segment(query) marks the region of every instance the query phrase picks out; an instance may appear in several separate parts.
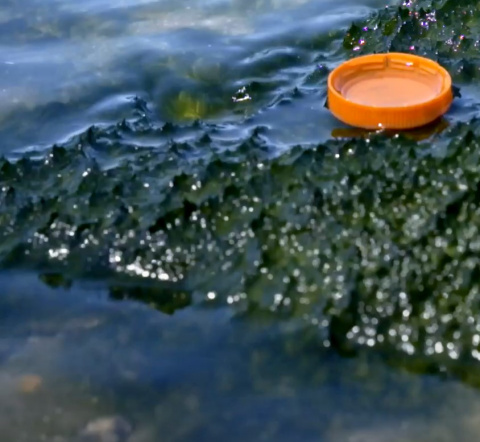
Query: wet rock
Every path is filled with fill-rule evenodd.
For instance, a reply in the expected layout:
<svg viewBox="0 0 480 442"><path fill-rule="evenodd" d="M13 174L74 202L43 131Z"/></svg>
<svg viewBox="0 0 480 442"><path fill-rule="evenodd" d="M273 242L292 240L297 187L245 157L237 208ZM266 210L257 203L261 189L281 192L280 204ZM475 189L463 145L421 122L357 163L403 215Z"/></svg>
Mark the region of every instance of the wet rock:
<svg viewBox="0 0 480 442"><path fill-rule="evenodd" d="M18 387L21 392L26 394L30 394L34 393L40 389L42 385L43 381L41 377L37 375L25 375L20 379Z"/></svg>
<svg viewBox="0 0 480 442"><path fill-rule="evenodd" d="M119 416L109 416L96 419L89 422L81 432L78 439L78 442L126 442L131 434L133 429L132 425L125 419Z"/></svg>

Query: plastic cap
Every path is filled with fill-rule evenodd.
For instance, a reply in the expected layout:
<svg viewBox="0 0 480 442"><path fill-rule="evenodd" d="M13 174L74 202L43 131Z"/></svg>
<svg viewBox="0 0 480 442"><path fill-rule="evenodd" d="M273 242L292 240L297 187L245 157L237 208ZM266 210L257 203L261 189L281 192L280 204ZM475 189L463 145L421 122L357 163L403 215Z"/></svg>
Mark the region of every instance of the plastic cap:
<svg viewBox="0 0 480 442"><path fill-rule="evenodd" d="M363 56L352 59L344 63L331 72L328 79L328 108L340 120L352 126L368 129L411 129L429 124L447 112L453 100L452 81L448 72L437 63L429 59L410 54L400 53L388 53Z"/></svg>

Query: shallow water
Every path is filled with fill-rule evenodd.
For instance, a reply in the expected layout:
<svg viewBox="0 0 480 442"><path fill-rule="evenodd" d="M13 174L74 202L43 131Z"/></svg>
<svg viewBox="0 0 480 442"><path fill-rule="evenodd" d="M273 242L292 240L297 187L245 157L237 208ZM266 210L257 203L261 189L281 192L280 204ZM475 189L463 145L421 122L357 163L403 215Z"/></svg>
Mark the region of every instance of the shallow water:
<svg viewBox="0 0 480 442"><path fill-rule="evenodd" d="M276 440L288 442L297 440L371 442L395 441L400 442L475 441L480 427L480 395L457 383L390 370L384 363L366 355L353 359L343 359L308 342L291 327L269 321L247 323L235 321L227 310L190 308L169 316L134 301L113 302L102 287L92 283L51 290L32 275L4 273L0 276L2 287L1 307L0 374L0 434L3 440L30 441L109 440L109 432L99 432L104 438L82 439L81 432L101 418L128 423L128 438L115 440L143 441Z"/></svg>
<svg viewBox="0 0 480 442"><path fill-rule="evenodd" d="M0 114L2 145L0 152L4 154L52 145L94 124L115 122L128 115L132 96L139 96L148 101L162 121L181 121L200 118L215 122L242 121L246 114L255 115L258 124L273 125L276 129L272 135L280 147L294 143L318 141L328 138L336 123L323 108L325 93L322 89L298 103L295 112L279 107L269 107L283 98L287 100L293 89L306 83L315 88L318 81L316 71L318 64L330 65L338 61L335 51L338 44L332 43L332 33L341 36L341 29L386 2L377 0L310 1L304 0L237 1L129 1L75 2L64 0L47 3L28 0L20 3L7 1L0 14L0 96L2 103ZM247 89L237 97L252 96L248 102L235 102L231 99L243 88ZM240 133L244 124L237 127ZM294 126L296 135L290 133ZM280 129L288 124L288 130Z"/></svg>
<svg viewBox="0 0 480 442"><path fill-rule="evenodd" d="M152 442L157 441L237 441L408 442L477 441L480 428L480 393L458 381L425 368L402 370L401 356L364 351L350 359L321 344L298 317L283 321L267 314L238 316L227 305L216 306L217 292L203 293L202 279L196 274L198 285L181 289L129 282L88 266L88 256L79 252L76 266L66 270L61 261L78 252L68 247L69 225L54 222L57 211L73 214L83 195L70 199L68 179L56 207L34 212L34 218L50 217L51 236L39 234L28 222L12 224L33 245L25 269L12 266L13 247L0 278L0 440L21 442L52 441ZM249 140L268 139L265 157L276 157L298 145L309 146L330 139L335 132L343 128L324 107L326 72L346 56L339 48L350 23L385 5L385 1L371 0L312 1L302 0L132 1L4 0L0 13L0 154L14 159L29 151L40 157L56 142L74 149L78 140L74 137L93 125L104 128L92 157L108 171L145 149L150 160L169 162L167 140L171 137L186 170L191 159L212 159L217 152L201 150L203 136L212 138L223 152L245 138L244 151L249 149ZM114 237L107 259L119 274L138 275L160 270L164 255L157 268L146 270L135 259L126 272L123 260L140 253L145 240L132 236L132 242ZM477 113L476 87L465 85L448 121L464 120ZM82 152L64 174L92 177L93 186L110 182L84 167ZM152 166L141 188L159 183L169 171ZM277 296L263 280L252 285L252 297ZM97 256L99 237L93 233L80 244ZM48 271L28 270L29 262L44 267L43 252L50 258ZM99 195L98 212L108 221L110 211ZM238 277L234 272L222 281L226 294ZM239 212L256 210L246 194ZM72 220L88 231L88 213ZM115 137L120 126L123 143L116 153ZM103 231L108 242L116 231L108 224ZM195 139L195 149L183 149L179 143ZM144 114L155 129L142 131ZM134 195L137 176L132 171L130 190ZM137 119L129 126L116 125L124 119L131 123L132 111ZM199 241L215 245L215 239L199 235ZM77 271L82 277L69 279L62 274ZM228 217L217 231L229 231ZM118 186L94 191L115 193ZM302 216L288 213L295 222ZM271 259L280 259L273 248ZM42 184L53 178L44 174ZM242 242L241 233L231 241ZM205 245L205 268L209 264Z"/></svg>

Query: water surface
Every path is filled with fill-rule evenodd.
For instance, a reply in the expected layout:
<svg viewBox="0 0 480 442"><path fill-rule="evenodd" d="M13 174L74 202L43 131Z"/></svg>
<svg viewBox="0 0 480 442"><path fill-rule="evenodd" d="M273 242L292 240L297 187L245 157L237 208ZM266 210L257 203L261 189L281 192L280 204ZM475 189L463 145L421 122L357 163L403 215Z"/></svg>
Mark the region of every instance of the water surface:
<svg viewBox="0 0 480 442"><path fill-rule="evenodd" d="M137 302L112 302L105 290L92 284L53 289L47 287L32 276L3 273L1 277L2 288L1 306L0 375L0 434L4 440L30 441L111 440L109 431L98 431L95 439L78 435L100 418L129 423L128 438L115 440L143 441L276 440L288 442L298 440L377 442L476 440L480 423L480 397L473 391L459 384L392 370L380 360L365 355L354 359L343 359L334 353L320 349L299 330L271 321L238 322L224 309L185 309L171 317ZM39 384L25 382L30 377L39 377Z"/></svg>
<svg viewBox="0 0 480 442"><path fill-rule="evenodd" d="M301 142L317 142L327 138L336 123L324 108L325 90L317 86L325 73L316 66L330 66L339 60L336 50L343 37L342 30L354 20L385 4L384 0L307 1L303 0L259 1L130 1L74 2L63 0L47 3L28 0L21 3L7 1L0 15L0 81L2 154L47 147L87 128L92 124L111 123L128 116L132 97L139 96L147 101L161 121L189 121L198 118L215 122L235 121L238 132L249 127L245 115L255 116L256 124L272 125L275 129L272 134L279 147ZM312 91L301 100L297 100L295 112L275 104L290 97L296 87ZM242 99L249 96L251 100L234 102L231 97Z"/></svg>

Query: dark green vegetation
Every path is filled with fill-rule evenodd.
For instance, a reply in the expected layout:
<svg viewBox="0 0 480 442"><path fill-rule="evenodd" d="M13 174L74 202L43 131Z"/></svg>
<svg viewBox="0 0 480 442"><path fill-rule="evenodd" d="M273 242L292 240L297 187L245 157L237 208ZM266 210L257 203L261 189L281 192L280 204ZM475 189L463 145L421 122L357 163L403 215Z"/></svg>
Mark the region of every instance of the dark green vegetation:
<svg viewBox="0 0 480 442"><path fill-rule="evenodd" d="M383 355L390 363L423 373L448 373L476 386L480 381L477 364L480 353L480 124L477 120L452 124L448 129L420 142L406 135L374 134L367 137L328 141L314 148L299 145L278 157L266 127L258 126L241 139L231 137L228 125L197 122L185 125L162 122L143 100L137 99L130 119L108 127L93 127L64 145L53 147L48 153L0 163L0 257L3 268L26 268L38 271L46 283L60 287L75 279L99 279L109 286L113 298L137 298L170 313L191 304L230 305L242 318L290 322L305 330L303 337L317 347L332 347L346 356L365 351ZM345 55L376 51L413 49L442 61L461 85L477 80L480 60L477 55L480 15L476 2L457 1L413 2L408 6L383 10L366 22L353 25L344 41ZM311 92L307 89L291 91L275 104L286 105ZM203 106L183 96L186 107L194 107L193 115L202 116ZM318 76L323 88L326 71L319 70Z"/></svg>
<svg viewBox="0 0 480 442"><path fill-rule="evenodd" d="M447 68L455 81L468 82L477 81L480 75L480 57L479 53L480 23L480 2L473 0L405 0L400 7L386 8L365 22L353 25L348 32L344 40L344 48L354 50L358 54L389 51L410 52L429 57L438 61Z"/></svg>

